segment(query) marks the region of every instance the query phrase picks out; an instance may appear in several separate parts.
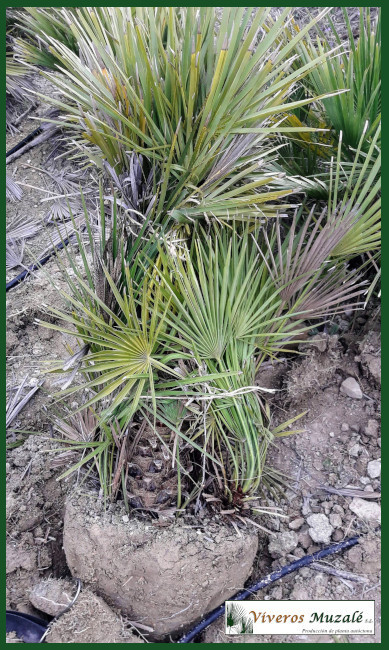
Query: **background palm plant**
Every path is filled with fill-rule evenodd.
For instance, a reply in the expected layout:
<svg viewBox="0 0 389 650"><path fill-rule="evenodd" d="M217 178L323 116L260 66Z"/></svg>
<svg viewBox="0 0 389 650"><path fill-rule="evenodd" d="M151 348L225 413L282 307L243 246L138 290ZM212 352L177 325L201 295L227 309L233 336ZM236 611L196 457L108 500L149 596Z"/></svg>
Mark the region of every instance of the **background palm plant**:
<svg viewBox="0 0 389 650"><path fill-rule="evenodd" d="M19 12L17 16L18 25L22 33L16 41L16 49L18 56L26 64L37 66L42 66L54 69L59 61L54 53L50 52L47 43L47 38L51 37L64 44L75 52L78 52L78 46L77 41L64 17L60 8L36 7L24 7L23 12ZM75 10L69 7L67 10L69 16Z"/></svg>
<svg viewBox="0 0 389 650"><path fill-rule="evenodd" d="M6 15L6 128L12 133L17 130L13 123L18 121L18 104L25 107L27 91L33 90L32 84L25 66L16 59L14 50L15 46L15 36L18 32L16 24L16 14L14 9L7 8Z"/></svg>
<svg viewBox="0 0 389 650"><path fill-rule="evenodd" d="M381 16L380 10L374 25L371 21L369 7L360 8L360 26L358 41L354 38L346 8L342 8L349 38L348 48L342 43L338 33L330 18L328 20L335 40L340 47L340 54L325 61L322 66L310 71L307 81L315 94L322 94L341 89L349 89L348 93L343 93L322 100L328 122L337 133L343 132L343 140L345 144L356 149L360 144L361 136L366 136L362 148L366 150L378 127L381 117ZM319 29L316 42L309 36L298 44L297 49L305 63L331 48L328 37Z"/></svg>
<svg viewBox="0 0 389 650"><path fill-rule="evenodd" d="M143 155L143 173L146 177L154 166L153 204L152 211L154 221L165 221L173 216L183 218L244 216L273 215L278 211L272 202L288 192L271 187L272 177L258 170L258 147L267 133L283 130L268 120L282 113L287 101L289 109L309 103L311 98L290 102L288 96L293 85L327 57L327 53L312 59L298 70L290 69L290 62L297 45L317 19L281 47L275 47L290 15L289 9L284 10L267 34L263 28L269 18L270 8L257 8L254 13L244 8L236 9L224 8L217 27L215 8L138 8L134 10L125 8L100 8L98 12L61 9L61 16L77 40L79 54L49 33L44 37L64 76L47 74L69 103L47 97L65 112L60 123L77 130L80 147L100 167L104 158L118 174L129 165L128 151ZM310 127L298 126L288 130L308 131ZM86 141L93 145L85 148Z"/></svg>

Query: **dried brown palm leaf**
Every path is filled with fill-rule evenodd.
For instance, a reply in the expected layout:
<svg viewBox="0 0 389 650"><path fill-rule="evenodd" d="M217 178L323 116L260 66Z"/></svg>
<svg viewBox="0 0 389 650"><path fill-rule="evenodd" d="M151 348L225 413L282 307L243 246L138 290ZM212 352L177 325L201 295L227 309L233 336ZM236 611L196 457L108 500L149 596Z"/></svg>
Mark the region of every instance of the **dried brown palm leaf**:
<svg viewBox="0 0 389 650"><path fill-rule="evenodd" d="M310 317L319 318L344 310L345 306L352 308L363 306L361 302L349 302L363 295L365 284L355 272L349 272L343 261L331 261L331 256L339 243L355 224L355 215L351 212L340 221L327 221L327 207L323 210L318 219L314 219L314 207L301 227L298 226L302 208L296 213L286 238L282 242L282 227L279 222L274 228L271 244L266 236L269 254L268 267L274 281L281 288L281 296L292 312L300 313L304 312ZM272 248L278 249L277 253L273 255Z"/></svg>
<svg viewBox="0 0 389 650"><path fill-rule="evenodd" d="M54 420L54 427L56 431L62 435L65 440L69 440L77 442L89 442L93 440L98 424L98 419L95 413L92 409L86 409L76 414L71 414L65 419L57 417Z"/></svg>
<svg viewBox="0 0 389 650"><path fill-rule="evenodd" d="M54 124L49 123L45 123L41 125L41 132L37 135L30 141L25 144L24 146L8 156L7 156L6 160L6 164L9 164L31 149L53 138L59 131L59 127Z"/></svg>
<svg viewBox="0 0 389 650"><path fill-rule="evenodd" d="M28 378L27 374L18 388L14 396L7 402L6 411L6 428L8 428L24 407L32 397L39 389L42 383L41 381L37 384L26 393L24 389Z"/></svg>
<svg viewBox="0 0 389 650"><path fill-rule="evenodd" d="M56 232L50 236L51 244L47 247L39 254L39 258L42 258L46 254L65 240L68 240L72 238L78 233L82 231L85 227L85 218L84 214L74 218L70 221L60 224L56 224Z"/></svg>
<svg viewBox="0 0 389 650"><path fill-rule="evenodd" d="M65 167L60 168L54 167L53 171L43 168L37 167L33 165L25 163L24 166L45 174L56 183L58 187L65 195L71 193L77 192L80 186L80 182L85 176L85 172L76 173L69 171L69 169Z"/></svg>
<svg viewBox="0 0 389 650"><path fill-rule="evenodd" d="M27 239L34 236L38 232L42 229L42 224L36 221L32 220L26 221L25 217L23 216L14 220L6 229L6 239L7 241L23 239Z"/></svg>
<svg viewBox="0 0 389 650"><path fill-rule="evenodd" d="M20 187L13 179L10 175L6 174L6 196L7 200L21 200L21 198L23 194L22 190Z"/></svg>
<svg viewBox="0 0 389 650"><path fill-rule="evenodd" d="M54 417L54 428L56 432L60 434L61 438L64 443L69 442L70 448L57 454L51 462L51 467L59 467L77 461L79 455L79 451L72 450L71 445L73 443L87 444L93 441L98 425L98 420L95 413L90 409L86 409L80 413L68 415L66 418Z"/></svg>
<svg viewBox="0 0 389 650"><path fill-rule="evenodd" d="M72 214L76 215L84 210L81 203L82 202L70 201L66 198L58 198L51 204L48 212L45 218L48 223L51 223L59 221L70 221Z"/></svg>
<svg viewBox="0 0 389 650"><path fill-rule="evenodd" d="M23 260L25 244L25 240L20 240L16 241L12 239L8 239L6 242L6 270L8 271L21 265Z"/></svg>

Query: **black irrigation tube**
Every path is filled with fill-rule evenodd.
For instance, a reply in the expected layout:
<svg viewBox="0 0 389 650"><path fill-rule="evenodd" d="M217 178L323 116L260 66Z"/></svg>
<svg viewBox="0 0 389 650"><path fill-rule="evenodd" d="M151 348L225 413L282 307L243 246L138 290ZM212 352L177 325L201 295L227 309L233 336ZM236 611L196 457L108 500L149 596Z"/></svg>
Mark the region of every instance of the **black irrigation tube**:
<svg viewBox="0 0 389 650"><path fill-rule="evenodd" d="M64 241L58 244L46 255L37 262L31 265L6 284L6 292L15 287L27 277L29 273L35 271L48 262L51 257L58 251L63 249L69 242L69 238L65 238ZM20 149L27 144L43 131L42 125L30 133L22 140L6 153L6 158Z"/></svg>
<svg viewBox="0 0 389 650"><path fill-rule="evenodd" d="M60 243L53 247L53 249L36 263L32 264L14 278L7 283L6 284L6 292L13 288L23 281L27 277L29 273L40 269L44 265L45 265L56 252L61 250L69 244L69 237L60 242Z"/></svg>
<svg viewBox="0 0 389 650"><path fill-rule="evenodd" d="M339 543L333 544L321 550L306 556L283 567L279 570L269 574L258 582L247 589L242 590L229 599L239 601L244 600L255 593L279 579L299 569L309 565L316 561L328 556L334 554L352 547L359 542L359 536L355 536L347 539ZM213 622L217 620L225 611L225 604L222 604L211 612L199 623L177 641L177 643L189 643L201 632Z"/></svg>
<svg viewBox="0 0 389 650"><path fill-rule="evenodd" d="M22 140L7 152L6 153L6 158L20 149L27 144L43 131L43 129L41 125L40 127L38 127L30 133Z"/></svg>

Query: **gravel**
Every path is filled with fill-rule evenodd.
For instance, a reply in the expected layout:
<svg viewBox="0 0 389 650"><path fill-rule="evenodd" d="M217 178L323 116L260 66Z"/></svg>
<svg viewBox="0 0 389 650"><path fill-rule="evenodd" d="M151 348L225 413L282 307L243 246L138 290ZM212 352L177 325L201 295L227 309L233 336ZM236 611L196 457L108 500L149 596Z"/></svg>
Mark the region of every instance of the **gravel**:
<svg viewBox="0 0 389 650"><path fill-rule="evenodd" d="M272 539L269 544L268 549L272 557L276 559L284 556L293 551L297 547L299 539L297 535L294 531L288 530L290 531L285 531L279 534Z"/></svg>
<svg viewBox="0 0 389 650"><path fill-rule="evenodd" d="M362 399L363 396L362 391L357 381L353 377L349 377L342 382L340 389L341 393L353 399Z"/></svg>
<svg viewBox="0 0 389 650"><path fill-rule="evenodd" d="M311 538L314 542L321 543L329 544L331 540L331 536L334 530L327 516L321 513L319 513L310 515L307 519L307 522L309 526L309 534Z"/></svg>
<svg viewBox="0 0 389 650"><path fill-rule="evenodd" d="M372 501L368 501L360 498L354 498L351 503L349 507L351 511L366 522L373 525L380 524L381 522L381 509L380 505Z"/></svg>
<svg viewBox="0 0 389 650"><path fill-rule="evenodd" d="M379 459L377 460L373 460L368 463L367 468L367 473L370 478L376 478L380 477L381 473L381 460Z"/></svg>

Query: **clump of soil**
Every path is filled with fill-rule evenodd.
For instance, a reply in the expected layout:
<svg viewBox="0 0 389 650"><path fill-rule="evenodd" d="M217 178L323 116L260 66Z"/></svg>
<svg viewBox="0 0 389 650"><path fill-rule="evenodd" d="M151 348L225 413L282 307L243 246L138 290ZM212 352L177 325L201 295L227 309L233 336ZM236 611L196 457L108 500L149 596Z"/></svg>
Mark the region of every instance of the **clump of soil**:
<svg viewBox="0 0 389 650"><path fill-rule="evenodd" d="M38 610L42 611L50 616L55 617L64 612L71 604L75 595L76 584L68 579L55 579L50 577L35 584L31 591L29 596L31 604Z"/></svg>
<svg viewBox="0 0 389 650"><path fill-rule="evenodd" d="M8 452L7 473L7 498L6 502L7 524L7 553L6 562L7 584L7 608L36 614L29 601L29 592L33 585L43 577L52 574L59 577L68 572L62 546L62 535L64 496L66 492L66 483L56 481L57 471L51 468L49 455L43 452L57 445L41 436L30 436L22 446Z"/></svg>
<svg viewBox="0 0 389 650"><path fill-rule="evenodd" d="M339 363L341 351L341 347L337 336L319 335L309 339L307 342L300 344L300 350L304 355L303 360L299 360L294 363L292 369L288 374L287 379L287 388L289 397L293 401L298 400L303 393L305 398L315 393L317 389L323 387L333 375Z"/></svg>
<svg viewBox="0 0 389 650"><path fill-rule="evenodd" d="M243 586L251 571L258 545L258 534L247 529L238 535L236 531L216 516L211 519L195 520L186 519L164 526L128 517L123 506L119 503L110 507L107 512L103 512L103 504L97 504L96 495L85 496L75 495L67 501L64 531L64 546L68 565L73 575L88 583L111 604L119 608L135 622L153 628L152 636L158 639L187 627L192 623L233 595Z"/></svg>
<svg viewBox="0 0 389 650"><path fill-rule="evenodd" d="M75 604L65 613L50 625L50 630L45 639L47 643L143 643L142 639L134 634L129 630L125 630L121 619L109 607L104 601L87 588L80 594Z"/></svg>

